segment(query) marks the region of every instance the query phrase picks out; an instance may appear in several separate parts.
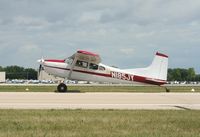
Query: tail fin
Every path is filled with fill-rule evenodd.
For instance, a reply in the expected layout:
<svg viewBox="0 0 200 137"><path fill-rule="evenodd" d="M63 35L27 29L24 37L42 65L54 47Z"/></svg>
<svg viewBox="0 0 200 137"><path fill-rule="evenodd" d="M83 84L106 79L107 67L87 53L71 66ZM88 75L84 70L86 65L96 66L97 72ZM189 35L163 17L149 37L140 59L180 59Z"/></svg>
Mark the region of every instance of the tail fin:
<svg viewBox="0 0 200 137"><path fill-rule="evenodd" d="M128 71L134 74L135 75L137 75L149 78L160 80L166 81L167 79L168 63L168 56L161 53L159 53L157 52L151 65L146 68L131 69L125 70Z"/></svg>
<svg viewBox="0 0 200 137"><path fill-rule="evenodd" d="M148 68L148 71L150 72L148 72L151 76L153 78L163 80L167 80L168 63L168 56L161 53L159 53L157 52L152 63Z"/></svg>

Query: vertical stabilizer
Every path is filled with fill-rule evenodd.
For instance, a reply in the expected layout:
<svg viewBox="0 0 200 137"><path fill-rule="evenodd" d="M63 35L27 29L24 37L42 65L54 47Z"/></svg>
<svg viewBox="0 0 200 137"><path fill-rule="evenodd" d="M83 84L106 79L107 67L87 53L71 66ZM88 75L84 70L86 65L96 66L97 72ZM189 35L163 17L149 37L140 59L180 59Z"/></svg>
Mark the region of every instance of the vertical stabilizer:
<svg viewBox="0 0 200 137"><path fill-rule="evenodd" d="M153 78L163 80L167 80L168 63L168 56L157 52L151 65L147 68L149 75Z"/></svg>
<svg viewBox="0 0 200 137"><path fill-rule="evenodd" d="M127 71L135 75L141 76L145 78L150 78L150 79L166 81L167 80L168 64L168 56L164 54L157 52L155 55L155 56L151 65L145 68L129 69L124 70Z"/></svg>

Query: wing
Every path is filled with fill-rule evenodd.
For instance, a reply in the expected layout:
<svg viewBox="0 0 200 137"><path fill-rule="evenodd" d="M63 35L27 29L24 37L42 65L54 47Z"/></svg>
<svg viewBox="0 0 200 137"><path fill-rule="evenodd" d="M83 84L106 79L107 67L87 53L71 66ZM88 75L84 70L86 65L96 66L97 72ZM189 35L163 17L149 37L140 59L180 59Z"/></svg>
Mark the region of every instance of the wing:
<svg viewBox="0 0 200 137"><path fill-rule="evenodd" d="M76 52L73 56L75 59L76 57L78 61L79 60L90 62L92 63L99 64L101 61L101 59L99 55L94 53L82 50L78 50L77 53Z"/></svg>

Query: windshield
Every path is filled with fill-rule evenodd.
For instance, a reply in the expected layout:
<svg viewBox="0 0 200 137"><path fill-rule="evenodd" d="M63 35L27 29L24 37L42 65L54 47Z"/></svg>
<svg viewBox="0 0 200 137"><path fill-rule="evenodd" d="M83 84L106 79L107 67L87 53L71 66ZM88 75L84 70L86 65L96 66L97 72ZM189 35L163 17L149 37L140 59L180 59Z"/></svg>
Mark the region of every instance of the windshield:
<svg viewBox="0 0 200 137"><path fill-rule="evenodd" d="M65 62L70 65L72 64L74 59L70 57L71 58L67 58Z"/></svg>

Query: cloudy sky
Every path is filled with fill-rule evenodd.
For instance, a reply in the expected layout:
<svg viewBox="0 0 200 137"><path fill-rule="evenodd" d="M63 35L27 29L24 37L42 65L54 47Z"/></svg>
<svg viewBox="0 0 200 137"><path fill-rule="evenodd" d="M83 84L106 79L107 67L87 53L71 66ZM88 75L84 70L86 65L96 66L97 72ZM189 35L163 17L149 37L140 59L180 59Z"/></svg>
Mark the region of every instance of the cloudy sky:
<svg viewBox="0 0 200 137"><path fill-rule="evenodd" d="M185 68L194 67L197 72L200 73L200 0L0 0L0 66L17 65L36 68L38 65L36 60L42 57L49 58L56 58L61 59L71 55L79 49L87 50L95 52L101 55L103 64L114 65L123 68L131 68L147 66L151 62L156 50L169 55L169 67L174 68L178 67Z"/></svg>

